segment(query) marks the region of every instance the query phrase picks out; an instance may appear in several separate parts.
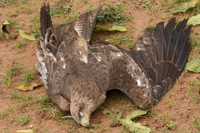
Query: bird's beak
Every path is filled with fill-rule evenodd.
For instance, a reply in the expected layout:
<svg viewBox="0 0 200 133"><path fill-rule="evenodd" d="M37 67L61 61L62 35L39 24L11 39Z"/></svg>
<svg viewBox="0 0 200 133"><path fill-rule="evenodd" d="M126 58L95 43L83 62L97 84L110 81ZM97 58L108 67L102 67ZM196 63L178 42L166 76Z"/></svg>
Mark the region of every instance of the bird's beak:
<svg viewBox="0 0 200 133"><path fill-rule="evenodd" d="M91 127L89 123L89 121L85 116L84 118L83 116L81 125L85 127L86 128L90 128Z"/></svg>

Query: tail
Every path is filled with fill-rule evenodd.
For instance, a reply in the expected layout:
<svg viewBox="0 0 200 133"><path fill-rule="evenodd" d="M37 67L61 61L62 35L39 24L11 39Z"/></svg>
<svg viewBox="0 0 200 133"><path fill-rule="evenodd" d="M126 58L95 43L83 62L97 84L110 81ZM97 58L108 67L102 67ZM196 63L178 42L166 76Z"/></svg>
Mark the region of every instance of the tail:
<svg viewBox="0 0 200 133"><path fill-rule="evenodd" d="M50 13L50 7L48 3L47 5L43 4L45 5L41 7L40 15L40 19L41 29L40 27L42 37L45 38L45 34L46 34L48 28L51 27L52 27L52 23Z"/></svg>
<svg viewBox="0 0 200 133"><path fill-rule="evenodd" d="M151 93L151 98L154 103L162 97L173 85L176 80L180 75L187 61L190 51L191 43L188 39L190 31L192 26L188 26L188 28L184 28L187 22L187 18L177 24L175 28L175 18L172 18L164 29L164 22L157 23L155 30L148 28L144 31L144 35L138 39L137 44L137 51L129 51L132 57L137 63L144 72L149 82L150 87L152 88ZM144 108L149 108L148 106Z"/></svg>
<svg viewBox="0 0 200 133"><path fill-rule="evenodd" d="M45 38L45 34L47 33L47 29L51 27L52 27L52 23L50 13L50 7L48 3L47 5L43 4L45 5L41 7L40 16L40 22L41 26L40 31L41 29L41 35L40 40L39 40L36 48L36 52L39 62L36 66L38 70L41 75L41 77L40 77L44 84L47 89L47 71L45 63L46 49L45 40L44 42Z"/></svg>

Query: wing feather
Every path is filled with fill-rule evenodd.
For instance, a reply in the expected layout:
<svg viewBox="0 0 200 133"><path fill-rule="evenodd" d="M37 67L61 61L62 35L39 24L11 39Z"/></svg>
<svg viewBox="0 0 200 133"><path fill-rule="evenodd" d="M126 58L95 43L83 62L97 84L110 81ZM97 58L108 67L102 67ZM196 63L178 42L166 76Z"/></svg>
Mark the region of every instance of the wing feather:
<svg viewBox="0 0 200 133"><path fill-rule="evenodd" d="M137 42L137 51L129 51L129 52L133 59L137 62L140 67L145 73L148 79L149 83L149 84L152 88L152 92L151 93L152 99L154 99L158 100L172 87L174 83L181 73L185 65L189 55L191 44L189 40L188 39L189 34L192 26L187 26L189 27L185 28L186 22L187 24L187 19L185 19L177 24L176 28L175 25L175 18L172 18L169 22L165 28L163 22L158 23L154 31L148 28L144 31L144 36L140 37Z"/></svg>

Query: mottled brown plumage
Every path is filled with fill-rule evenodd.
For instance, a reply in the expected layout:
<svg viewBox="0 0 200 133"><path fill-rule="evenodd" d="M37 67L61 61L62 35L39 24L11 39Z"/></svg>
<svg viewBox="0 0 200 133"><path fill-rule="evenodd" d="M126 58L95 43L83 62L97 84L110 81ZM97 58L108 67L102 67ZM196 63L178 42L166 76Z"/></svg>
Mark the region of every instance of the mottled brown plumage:
<svg viewBox="0 0 200 133"><path fill-rule="evenodd" d="M52 25L51 18L49 12L49 5L44 5L41 9L41 15L40 19L41 27L41 36L37 46L37 54L39 62L37 65L38 71L42 74L41 78L47 90L47 92L52 101L58 105L63 111L69 111L76 122L81 124L86 127L89 127L90 114L97 109L104 101L108 90L116 89L120 90L124 93L136 104L142 109L146 109L150 108L171 88L183 69L188 57L190 49L190 43L188 40L188 36L191 29L191 26L185 29L186 20L184 20L177 25L175 29L175 18L171 19L166 27L164 29L164 22L158 23L155 30L148 28L144 31L144 35L137 40L137 50L133 50L127 51L119 47L104 41L90 44L91 35L99 12L101 7L83 14L78 18L66 24L62 24Z"/></svg>

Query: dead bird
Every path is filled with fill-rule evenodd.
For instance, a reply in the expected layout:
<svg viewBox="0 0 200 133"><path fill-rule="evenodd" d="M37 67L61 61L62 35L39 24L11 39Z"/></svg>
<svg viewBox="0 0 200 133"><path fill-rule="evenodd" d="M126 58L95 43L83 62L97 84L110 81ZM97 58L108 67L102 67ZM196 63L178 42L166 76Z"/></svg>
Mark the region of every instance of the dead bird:
<svg viewBox="0 0 200 133"><path fill-rule="evenodd" d="M100 7L80 15L80 17L66 24L52 24L49 5L45 5L41 7L40 17L41 31L41 36L37 45L37 55L39 62L37 68L41 75L41 79L47 89L47 92L51 100L58 105L60 109L70 112L74 120L85 127L90 127L90 117L92 112L102 105L106 98L106 93L108 90L117 89L125 93L140 109L147 109L153 107L173 85L176 80L180 75L187 61L191 46L191 43L188 39L189 34L192 26L185 27L187 20L186 18L175 26L175 18L172 18L164 28L164 22L157 23L155 30L147 27L144 31L144 35L137 40L137 49L128 51L115 45L105 41L90 43L91 35L97 19L98 14L102 7Z"/></svg>

